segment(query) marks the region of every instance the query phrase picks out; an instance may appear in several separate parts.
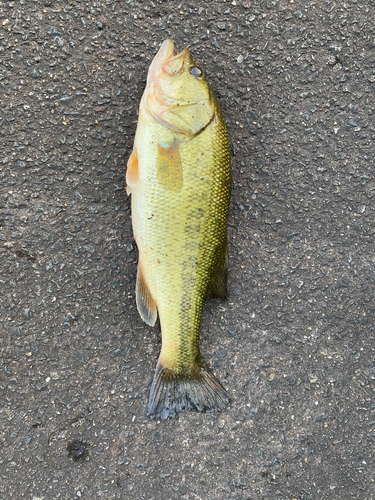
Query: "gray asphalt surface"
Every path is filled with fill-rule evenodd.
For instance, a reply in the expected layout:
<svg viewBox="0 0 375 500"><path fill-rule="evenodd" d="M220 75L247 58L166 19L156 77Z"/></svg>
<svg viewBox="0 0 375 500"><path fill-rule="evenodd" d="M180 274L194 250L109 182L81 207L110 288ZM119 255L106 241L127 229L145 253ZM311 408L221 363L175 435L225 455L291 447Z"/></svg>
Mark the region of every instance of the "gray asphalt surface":
<svg viewBox="0 0 375 500"><path fill-rule="evenodd" d="M81 498L169 500L272 500L375 499L374 428L375 199L374 116L375 68L374 3L370 1L233 1L183 2L16 0L0 4L0 313L1 329L0 406L0 499L68 499ZM201 346L203 354L231 395L232 406L221 414L182 414L179 419L161 423L149 420L146 413L149 388L160 347L160 332L142 323L135 306L136 247L132 237L129 200L124 191L126 162L132 148L139 100L143 92L148 66L163 39L173 38L179 51L188 44L219 98L228 126L232 147L233 191L229 224L229 301L207 301L202 320Z"/></svg>

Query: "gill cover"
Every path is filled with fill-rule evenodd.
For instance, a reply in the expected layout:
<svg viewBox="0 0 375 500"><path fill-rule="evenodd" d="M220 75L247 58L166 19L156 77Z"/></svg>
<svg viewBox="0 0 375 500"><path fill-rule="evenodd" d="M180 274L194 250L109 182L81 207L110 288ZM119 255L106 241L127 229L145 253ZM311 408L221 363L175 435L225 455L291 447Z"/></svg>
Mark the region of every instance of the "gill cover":
<svg viewBox="0 0 375 500"><path fill-rule="evenodd" d="M161 46L152 63L149 70L146 89L143 98L143 104L147 112L159 123L189 137L193 137L205 128L212 120L215 114L214 96L210 87L203 74L197 75L195 71L191 72L191 68L196 68L196 63L189 50L185 49L177 55L173 55L174 51L173 40L167 39Z"/></svg>

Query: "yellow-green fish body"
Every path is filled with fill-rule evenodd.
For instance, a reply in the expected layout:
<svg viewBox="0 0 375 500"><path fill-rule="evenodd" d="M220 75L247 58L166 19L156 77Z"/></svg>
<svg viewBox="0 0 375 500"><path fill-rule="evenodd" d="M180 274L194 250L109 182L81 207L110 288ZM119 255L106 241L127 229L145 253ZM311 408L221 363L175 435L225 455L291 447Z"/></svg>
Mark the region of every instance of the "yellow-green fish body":
<svg viewBox="0 0 375 500"><path fill-rule="evenodd" d="M188 409L204 411L224 408L228 401L226 392L207 366L199 353L199 331L203 302L209 295L225 298L226 290L227 248L226 231L230 189L230 159L226 126L218 103L209 85L187 49L173 57L173 42L166 39L150 67L146 89L140 104L139 117L133 152L128 163L127 180L128 190L132 195L132 215L134 236L139 250L139 258L136 291L137 306L142 318L150 325L154 325L158 311L162 330L162 347L151 390L148 411L151 417L163 419Z"/></svg>

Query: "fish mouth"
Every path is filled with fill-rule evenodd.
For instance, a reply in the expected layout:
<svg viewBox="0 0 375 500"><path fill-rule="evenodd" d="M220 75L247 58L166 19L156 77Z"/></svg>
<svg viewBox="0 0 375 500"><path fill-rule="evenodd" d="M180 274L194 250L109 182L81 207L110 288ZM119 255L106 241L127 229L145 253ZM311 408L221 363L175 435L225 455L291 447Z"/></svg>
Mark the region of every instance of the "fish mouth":
<svg viewBox="0 0 375 500"><path fill-rule="evenodd" d="M174 42L170 39L166 39L162 44L159 50L153 60L151 65L149 69L149 76L153 76L165 61L172 57L174 53Z"/></svg>
<svg viewBox="0 0 375 500"><path fill-rule="evenodd" d="M174 42L170 39L166 39L162 44L151 65L149 71L149 75L150 79L154 84L161 72L163 72L171 76L176 76L182 72L184 68L184 62L189 53L189 49L185 48L178 54L174 56Z"/></svg>
<svg viewBox="0 0 375 500"><path fill-rule="evenodd" d="M162 70L166 73L171 76L176 76L182 73L184 69L184 63L186 58L189 54L189 49L185 48L177 55L173 56L173 52L171 57L164 61L164 62L161 66Z"/></svg>

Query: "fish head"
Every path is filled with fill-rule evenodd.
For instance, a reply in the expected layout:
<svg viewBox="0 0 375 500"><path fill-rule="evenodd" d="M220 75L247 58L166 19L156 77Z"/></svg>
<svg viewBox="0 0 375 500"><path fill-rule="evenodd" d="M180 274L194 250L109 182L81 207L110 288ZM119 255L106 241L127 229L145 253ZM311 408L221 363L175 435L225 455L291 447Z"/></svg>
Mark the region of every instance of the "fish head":
<svg viewBox="0 0 375 500"><path fill-rule="evenodd" d="M214 95L202 71L187 48L183 50L178 54L174 56L174 42L168 38L161 46L150 66L148 74L146 89L143 98L144 105L148 113L159 123L189 137L193 137L205 128L214 118L217 107Z"/></svg>

